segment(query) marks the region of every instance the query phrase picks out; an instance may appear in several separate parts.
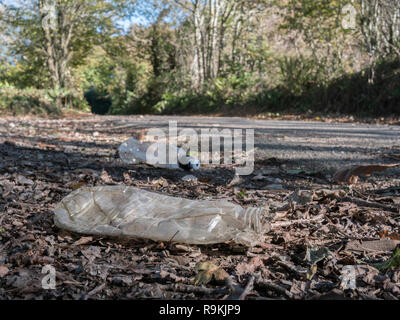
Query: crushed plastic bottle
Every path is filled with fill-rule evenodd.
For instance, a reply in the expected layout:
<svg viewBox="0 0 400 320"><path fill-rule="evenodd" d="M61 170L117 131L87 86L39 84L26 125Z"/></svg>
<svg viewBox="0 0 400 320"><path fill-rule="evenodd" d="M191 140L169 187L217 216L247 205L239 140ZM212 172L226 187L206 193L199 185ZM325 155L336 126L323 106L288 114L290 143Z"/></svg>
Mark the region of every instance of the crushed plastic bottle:
<svg viewBox="0 0 400 320"><path fill-rule="evenodd" d="M270 230L270 221L272 217L267 208L249 208L245 209L238 205L225 201L192 200L174 197L133 187L119 186L104 186L100 187L83 187L74 191L60 202L55 210L55 224L60 228L84 234L139 238L144 238L159 241L170 241L191 244L209 244L220 243L232 240L245 245L252 246L260 240L262 235Z"/></svg>
<svg viewBox="0 0 400 320"><path fill-rule="evenodd" d="M185 151L181 148L175 147L171 147L172 152L177 153L173 156L177 161L168 162L169 156L169 148L168 144L158 143L141 142L134 138L132 138L120 144L119 150L119 154L122 161L128 164L146 163L156 167L174 169L182 168L186 170L198 170L200 167L200 161L193 157L187 156Z"/></svg>

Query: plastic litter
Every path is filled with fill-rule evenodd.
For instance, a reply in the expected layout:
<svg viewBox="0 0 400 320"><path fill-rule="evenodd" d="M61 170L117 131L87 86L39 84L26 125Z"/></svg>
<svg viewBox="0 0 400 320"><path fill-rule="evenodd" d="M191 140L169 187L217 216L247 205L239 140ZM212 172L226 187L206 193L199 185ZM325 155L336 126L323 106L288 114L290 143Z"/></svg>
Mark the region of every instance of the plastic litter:
<svg viewBox="0 0 400 320"><path fill-rule="evenodd" d="M169 241L190 244L209 244L220 243L232 240L238 243L251 246L260 241L262 235L269 231L272 217L267 208L249 208L245 209L238 205L225 201L192 200L169 196L133 187L119 186L104 186L100 187L83 187L74 191L62 200L55 209L55 224L60 228L83 234L100 235L123 237L144 238L159 241Z"/></svg>
<svg viewBox="0 0 400 320"><path fill-rule="evenodd" d="M198 170L200 167L200 160L186 154L184 149L172 146L171 147L164 143L159 143L141 142L134 138L132 138L120 144L119 150L119 154L122 161L128 164L133 164L146 163L156 167L174 169L182 168L188 170ZM172 158L177 160L175 161L169 162L169 152L173 152L176 154Z"/></svg>

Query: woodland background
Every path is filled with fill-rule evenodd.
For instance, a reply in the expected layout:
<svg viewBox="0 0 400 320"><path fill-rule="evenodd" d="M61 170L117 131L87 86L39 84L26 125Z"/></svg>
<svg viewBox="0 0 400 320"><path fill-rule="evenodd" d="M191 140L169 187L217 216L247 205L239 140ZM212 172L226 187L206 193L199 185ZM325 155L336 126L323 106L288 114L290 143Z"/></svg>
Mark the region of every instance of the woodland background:
<svg viewBox="0 0 400 320"><path fill-rule="evenodd" d="M340 114L384 116L400 113L400 2L396 0L156 0L149 1L114 0L21 0L17 1L0 1L0 109L2 113L58 115L67 110L82 110L102 114L170 114L277 115L290 112L301 114Z"/></svg>

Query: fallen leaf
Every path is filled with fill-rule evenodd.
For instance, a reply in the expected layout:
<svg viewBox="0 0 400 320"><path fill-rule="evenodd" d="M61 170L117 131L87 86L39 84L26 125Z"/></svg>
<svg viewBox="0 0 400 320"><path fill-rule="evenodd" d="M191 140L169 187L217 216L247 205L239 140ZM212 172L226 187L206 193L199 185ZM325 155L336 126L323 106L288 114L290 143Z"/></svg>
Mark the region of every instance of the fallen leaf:
<svg viewBox="0 0 400 320"><path fill-rule="evenodd" d="M243 262L239 263L236 267L236 274L239 276L246 275L244 274L252 273L259 267L264 265L263 261L262 259L258 257L254 257L248 262Z"/></svg>
<svg viewBox="0 0 400 320"><path fill-rule="evenodd" d="M168 187L168 182L165 178L161 177L161 178L153 180L152 183L153 185L157 185L163 187Z"/></svg>
<svg viewBox="0 0 400 320"><path fill-rule="evenodd" d="M215 280L219 282L221 282L225 280L225 279L229 277L229 276L226 271L220 268L218 268L213 274Z"/></svg>
<svg viewBox="0 0 400 320"><path fill-rule="evenodd" d="M73 139L66 137L60 137L58 140L65 142L72 142L73 140Z"/></svg>
<svg viewBox="0 0 400 320"><path fill-rule="evenodd" d="M87 185L87 183L85 182L81 182L77 183L72 183L68 185L68 188L74 190L76 190L82 187Z"/></svg>
<svg viewBox="0 0 400 320"><path fill-rule="evenodd" d="M396 167L400 166L400 162L396 164L382 165L361 165L351 166L337 171L332 178L332 181L339 184L353 184L357 183L359 176L362 175L370 176L373 172L383 171L387 169Z"/></svg>
<svg viewBox="0 0 400 320"><path fill-rule="evenodd" d="M73 245L77 246L82 245L89 243L93 240L93 238L89 236L90 237L81 237L80 239L73 243Z"/></svg>
<svg viewBox="0 0 400 320"><path fill-rule="evenodd" d="M101 176L100 175L101 180L105 183L111 183L113 182L111 177L110 176L107 172L108 171L103 170Z"/></svg>
<svg viewBox="0 0 400 320"><path fill-rule="evenodd" d="M239 175L235 175L231 181L227 184L227 188L228 188L242 184L244 181Z"/></svg>
<svg viewBox="0 0 400 320"><path fill-rule="evenodd" d="M136 134L136 139L140 142L142 142L146 140L147 130L148 129L141 129L143 130L138 130Z"/></svg>
<svg viewBox="0 0 400 320"><path fill-rule="evenodd" d="M195 269L198 271L207 271L211 270L212 271L217 269L219 268L215 265L209 262L200 262L196 264Z"/></svg>
<svg viewBox="0 0 400 320"><path fill-rule="evenodd" d="M212 281L214 279L217 281L223 281L229 277L229 276L226 272L226 271L215 265L209 262L198 262L195 267L198 272L195 279L195 285L199 286L201 285L205 285Z"/></svg>
<svg viewBox="0 0 400 320"><path fill-rule="evenodd" d="M313 265L326 258L330 255L330 252L328 248L324 247L314 247L312 248L307 248L307 250L305 258L307 261Z"/></svg>
<svg viewBox="0 0 400 320"><path fill-rule="evenodd" d="M288 201L296 204L303 205L307 204L313 201L314 200L313 197L315 196L313 191L302 190L298 190L294 192L289 196Z"/></svg>
<svg viewBox="0 0 400 320"><path fill-rule="evenodd" d="M212 281L213 273L210 271L200 271L196 276L195 281L195 285L199 286L201 285L205 285Z"/></svg>
<svg viewBox="0 0 400 320"><path fill-rule="evenodd" d="M6 266L4 266L0 265L0 278L1 278L8 274L9 270Z"/></svg>
<svg viewBox="0 0 400 320"><path fill-rule="evenodd" d="M39 142L38 141L37 145L39 148L46 149L53 149L57 147L54 145L47 144Z"/></svg>
<svg viewBox="0 0 400 320"><path fill-rule="evenodd" d="M27 234L27 235L21 238L20 239L21 242L28 241L35 241L36 239L34 235L32 234Z"/></svg>
<svg viewBox="0 0 400 320"><path fill-rule="evenodd" d="M379 234L382 238L386 238L388 239L400 241L400 233L391 233L390 235L386 229L384 232L380 232Z"/></svg>
<svg viewBox="0 0 400 320"><path fill-rule="evenodd" d="M315 265L315 264L311 266L310 271L309 269L306 275L306 277L309 281L310 280L313 278L317 271L318 270L317 265Z"/></svg>
<svg viewBox="0 0 400 320"><path fill-rule="evenodd" d="M184 282L186 279L187 278L178 276L175 274L174 273L163 270L161 270L160 273L161 278L163 279L168 277L176 282Z"/></svg>

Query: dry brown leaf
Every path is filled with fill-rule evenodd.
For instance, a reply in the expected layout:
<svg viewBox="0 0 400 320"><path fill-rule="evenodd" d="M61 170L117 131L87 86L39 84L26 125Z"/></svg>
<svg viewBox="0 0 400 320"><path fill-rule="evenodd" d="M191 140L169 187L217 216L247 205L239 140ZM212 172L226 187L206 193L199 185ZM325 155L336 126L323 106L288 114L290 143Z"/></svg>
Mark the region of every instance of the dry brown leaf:
<svg viewBox="0 0 400 320"><path fill-rule="evenodd" d="M382 238L386 238L388 239L400 241L400 233L391 233L389 234L387 230L384 231L379 233L379 234Z"/></svg>
<svg viewBox="0 0 400 320"><path fill-rule="evenodd" d="M223 281L229 277L229 276L226 271L215 265L209 262L198 262L195 267L198 272L195 279L195 285L199 286L200 285L205 285L212 281L213 277L216 281L220 282Z"/></svg>
<svg viewBox="0 0 400 320"><path fill-rule="evenodd" d="M219 282L221 282L225 280L229 276L226 271L220 268L216 270L213 274L215 280Z"/></svg>
<svg viewBox="0 0 400 320"><path fill-rule="evenodd" d="M153 185L157 185L163 187L168 187L168 182L165 178L161 177L161 178L153 180L152 183Z"/></svg>
<svg viewBox="0 0 400 320"><path fill-rule="evenodd" d="M250 273L253 273L257 268L261 266L261 267L264 266L263 260L259 257L254 257L248 262L242 262L237 265L236 269L236 273L239 277L240 276Z"/></svg>
<svg viewBox="0 0 400 320"><path fill-rule="evenodd" d="M76 190L82 187L87 185L87 183L85 182L80 182L76 183L72 183L66 186L70 189L75 190Z"/></svg>
<svg viewBox="0 0 400 320"><path fill-rule="evenodd" d="M336 172L332 178L332 181L339 184L353 184L357 183L359 175L363 175L370 176L373 172L383 171L387 169L396 167L400 166L400 162L396 164L382 165L361 165L351 166L340 170Z"/></svg>
<svg viewBox="0 0 400 320"><path fill-rule="evenodd" d="M93 238L89 236L90 237L82 237L78 240L75 242L74 243L75 246L82 245L86 244L92 241L93 239Z"/></svg>
<svg viewBox="0 0 400 320"><path fill-rule="evenodd" d="M140 142L144 142L146 140L147 132L149 130L145 129L140 129L135 132L133 136Z"/></svg>
<svg viewBox="0 0 400 320"><path fill-rule="evenodd" d="M63 142L72 142L73 140L73 139L66 137L61 137L57 139Z"/></svg>
<svg viewBox="0 0 400 320"><path fill-rule="evenodd" d="M101 176L100 175L101 180L105 183L112 183L113 181L109 174L108 175L107 171L103 170Z"/></svg>
<svg viewBox="0 0 400 320"><path fill-rule="evenodd" d="M170 277L168 278L170 278L176 282L183 282L187 279L184 277L182 277L175 274L174 273L163 270L161 270L160 273L160 275L162 279Z"/></svg>
<svg viewBox="0 0 400 320"><path fill-rule="evenodd" d="M9 270L6 266L4 266L0 265L0 278L1 278L8 274Z"/></svg>
<svg viewBox="0 0 400 320"><path fill-rule="evenodd" d="M44 143L38 142L37 145L39 148L44 149L53 149L57 147L54 145Z"/></svg>

